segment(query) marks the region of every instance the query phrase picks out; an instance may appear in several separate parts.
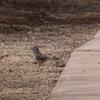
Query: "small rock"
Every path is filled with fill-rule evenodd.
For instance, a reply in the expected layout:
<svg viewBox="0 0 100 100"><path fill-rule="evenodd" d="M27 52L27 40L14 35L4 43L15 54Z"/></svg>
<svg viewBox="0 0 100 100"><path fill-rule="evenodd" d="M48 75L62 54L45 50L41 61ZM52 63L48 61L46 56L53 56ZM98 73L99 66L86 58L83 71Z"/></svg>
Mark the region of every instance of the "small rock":
<svg viewBox="0 0 100 100"><path fill-rule="evenodd" d="M33 34L33 33L34 32L31 31L27 32L28 35Z"/></svg>

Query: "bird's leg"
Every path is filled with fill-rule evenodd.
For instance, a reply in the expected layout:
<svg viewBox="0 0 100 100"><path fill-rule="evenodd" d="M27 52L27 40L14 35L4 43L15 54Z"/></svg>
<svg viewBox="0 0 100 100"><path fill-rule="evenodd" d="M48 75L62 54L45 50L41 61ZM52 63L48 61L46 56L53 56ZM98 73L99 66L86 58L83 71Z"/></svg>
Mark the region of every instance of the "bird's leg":
<svg viewBox="0 0 100 100"><path fill-rule="evenodd" d="M40 68L41 65L41 61L39 59L38 64Z"/></svg>
<svg viewBox="0 0 100 100"><path fill-rule="evenodd" d="M43 64L43 61L39 60L38 61L39 66L40 68Z"/></svg>
<svg viewBox="0 0 100 100"><path fill-rule="evenodd" d="M32 62L39 67L40 67L40 65L39 61L36 60L35 62Z"/></svg>

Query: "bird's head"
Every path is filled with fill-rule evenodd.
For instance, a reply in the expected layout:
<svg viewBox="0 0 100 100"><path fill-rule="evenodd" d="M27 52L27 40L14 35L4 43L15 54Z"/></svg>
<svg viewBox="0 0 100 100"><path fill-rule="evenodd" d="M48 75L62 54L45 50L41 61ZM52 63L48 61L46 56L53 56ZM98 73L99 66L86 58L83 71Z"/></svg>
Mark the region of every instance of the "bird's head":
<svg viewBox="0 0 100 100"><path fill-rule="evenodd" d="M40 52L38 48L39 47L33 47L32 49L34 53L39 53Z"/></svg>

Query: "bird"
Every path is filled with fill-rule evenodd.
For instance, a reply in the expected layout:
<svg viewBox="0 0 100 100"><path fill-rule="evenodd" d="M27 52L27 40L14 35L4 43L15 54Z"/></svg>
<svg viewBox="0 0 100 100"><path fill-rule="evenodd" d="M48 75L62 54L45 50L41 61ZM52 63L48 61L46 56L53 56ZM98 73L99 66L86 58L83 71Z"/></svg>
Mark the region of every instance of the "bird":
<svg viewBox="0 0 100 100"><path fill-rule="evenodd" d="M38 47L33 47L32 50L36 60L37 61L39 65L44 64L42 63L48 59L48 56L45 55L47 54L42 54L39 49Z"/></svg>

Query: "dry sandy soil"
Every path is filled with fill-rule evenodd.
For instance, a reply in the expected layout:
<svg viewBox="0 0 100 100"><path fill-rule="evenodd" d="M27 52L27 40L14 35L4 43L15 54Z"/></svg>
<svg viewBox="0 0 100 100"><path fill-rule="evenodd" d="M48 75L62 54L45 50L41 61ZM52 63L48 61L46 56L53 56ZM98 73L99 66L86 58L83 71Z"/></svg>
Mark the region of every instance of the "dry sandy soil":
<svg viewBox="0 0 100 100"><path fill-rule="evenodd" d="M46 100L48 99L53 88L56 84L57 81L67 62L68 58L69 58L71 53L74 49L75 48L79 46L88 40L90 40L96 32L100 29L100 25L95 23L86 23L82 24L82 23L71 24L67 23L57 24L47 24L36 26L30 25L30 26L23 24L25 25L14 25L10 24L10 21L15 20L14 22L21 19L24 23L25 21L22 20L23 16L15 18L7 16L1 8L0 12L2 12L0 18L0 23L1 21L0 28L0 100ZM46 54L52 59L49 59L39 66L36 62L33 54L31 48L35 46L38 46L42 53ZM21 23L16 23L19 24Z"/></svg>

